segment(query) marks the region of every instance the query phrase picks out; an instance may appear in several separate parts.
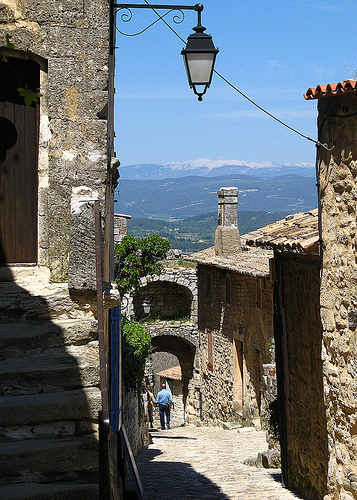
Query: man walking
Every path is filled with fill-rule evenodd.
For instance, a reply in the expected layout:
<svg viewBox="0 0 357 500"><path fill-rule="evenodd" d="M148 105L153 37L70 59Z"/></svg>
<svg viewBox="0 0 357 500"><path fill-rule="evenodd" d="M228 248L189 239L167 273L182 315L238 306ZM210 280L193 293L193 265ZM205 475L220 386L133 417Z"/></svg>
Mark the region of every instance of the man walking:
<svg viewBox="0 0 357 500"><path fill-rule="evenodd" d="M174 410L174 404L170 392L166 390L166 384L162 384L161 389L157 395L156 403L159 407L160 421L162 430L165 430L165 414L166 416L166 423L168 430L170 427L170 403L172 403L172 407Z"/></svg>

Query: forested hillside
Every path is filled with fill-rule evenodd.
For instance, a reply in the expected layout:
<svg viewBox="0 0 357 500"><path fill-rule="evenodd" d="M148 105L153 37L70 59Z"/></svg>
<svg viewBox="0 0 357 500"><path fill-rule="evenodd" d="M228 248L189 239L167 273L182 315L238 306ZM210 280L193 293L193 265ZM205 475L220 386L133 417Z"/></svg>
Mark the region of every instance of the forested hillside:
<svg viewBox="0 0 357 500"><path fill-rule="evenodd" d="M156 233L168 239L171 244L172 248L180 249L184 252L195 252L214 245L214 235L217 225L217 211L192 217L179 221L169 222L164 220L160 220L143 218L135 218L128 221L128 234L141 238ZM276 221L285 217L286 213L280 212L248 211L246 212L239 212L238 217L239 230L241 235Z"/></svg>

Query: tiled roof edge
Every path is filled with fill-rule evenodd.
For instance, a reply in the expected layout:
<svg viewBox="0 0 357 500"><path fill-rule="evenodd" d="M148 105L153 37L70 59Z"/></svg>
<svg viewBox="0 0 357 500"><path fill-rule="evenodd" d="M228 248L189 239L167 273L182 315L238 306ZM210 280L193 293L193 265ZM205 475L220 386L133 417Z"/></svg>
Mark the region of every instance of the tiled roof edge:
<svg viewBox="0 0 357 500"><path fill-rule="evenodd" d="M335 83L331 83L326 85L319 85L315 88L309 88L304 95L304 98L307 100L319 99L319 98L343 94L357 91L357 79L349 79L342 82Z"/></svg>

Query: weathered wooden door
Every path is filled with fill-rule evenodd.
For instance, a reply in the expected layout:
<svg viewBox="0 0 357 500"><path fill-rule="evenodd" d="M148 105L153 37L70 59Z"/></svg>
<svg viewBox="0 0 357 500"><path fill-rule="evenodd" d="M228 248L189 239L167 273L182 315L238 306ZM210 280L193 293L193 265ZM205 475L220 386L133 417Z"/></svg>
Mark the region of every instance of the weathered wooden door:
<svg viewBox="0 0 357 500"><path fill-rule="evenodd" d="M40 85L39 77L40 71L39 65L33 61L13 58L8 58L8 62L0 62L0 267L9 264L35 264L37 260L37 223L38 163L39 109L39 105L34 103L27 107L17 89L27 87L32 90L37 90Z"/></svg>

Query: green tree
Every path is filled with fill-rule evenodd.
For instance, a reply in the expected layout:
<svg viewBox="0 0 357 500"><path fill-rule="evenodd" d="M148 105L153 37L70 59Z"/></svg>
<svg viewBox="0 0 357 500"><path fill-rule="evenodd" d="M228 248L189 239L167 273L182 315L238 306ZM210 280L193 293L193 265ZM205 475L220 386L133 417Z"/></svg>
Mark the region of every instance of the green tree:
<svg viewBox="0 0 357 500"><path fill-rule="evenodd" d="M128 293L133 296L139 292L141 278L150 275L156 275L161 273L163 269L161 261L165 258L171 245L167 240L156 234L138 240L133 236L127 236L122 239L121 243L115 245L115 280L118 286L121 295Z"/></svg>

